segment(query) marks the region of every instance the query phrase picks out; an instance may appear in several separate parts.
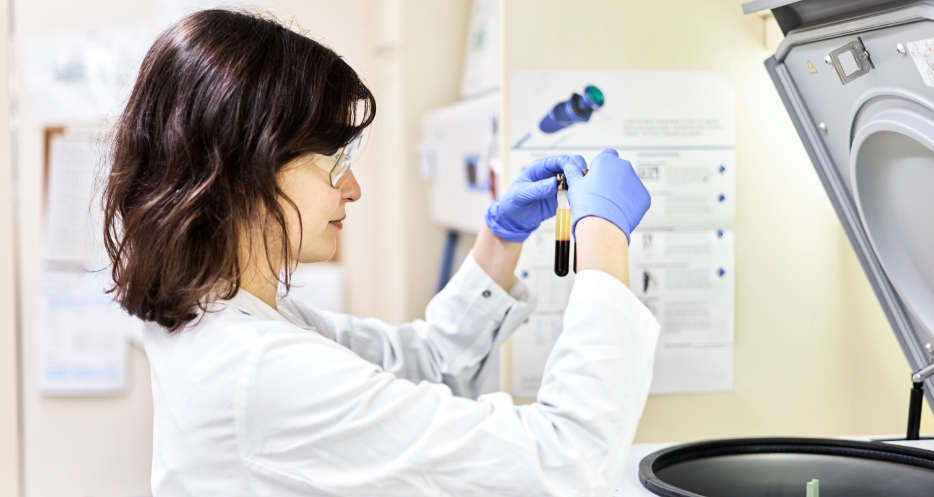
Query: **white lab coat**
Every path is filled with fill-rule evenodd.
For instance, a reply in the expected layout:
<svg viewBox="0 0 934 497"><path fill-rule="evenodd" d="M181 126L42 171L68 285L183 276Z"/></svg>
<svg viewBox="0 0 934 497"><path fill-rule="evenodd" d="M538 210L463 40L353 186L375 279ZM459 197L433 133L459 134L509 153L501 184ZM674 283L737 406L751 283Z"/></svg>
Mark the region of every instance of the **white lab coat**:
<svg viewBox="0 0 934 497"><path fill-rule="evenodd" d="M426 319L399 326L322 311L288 297L279 300L279 313L243 290L230 301L220 301L197 322L175 334L150 324L145 331L145 349L151 365L154 403L154 443L152 487L154 497L209 496L533 496L610 495L621 478L624 461L647 396L659 324L623 283L602 272L579 272L564 318L564 329L546 365L537 403L517 407L505 392L476 397L489 354L530 315L535 301L520 281L506 293L470 257L426 309Z"/></svg>

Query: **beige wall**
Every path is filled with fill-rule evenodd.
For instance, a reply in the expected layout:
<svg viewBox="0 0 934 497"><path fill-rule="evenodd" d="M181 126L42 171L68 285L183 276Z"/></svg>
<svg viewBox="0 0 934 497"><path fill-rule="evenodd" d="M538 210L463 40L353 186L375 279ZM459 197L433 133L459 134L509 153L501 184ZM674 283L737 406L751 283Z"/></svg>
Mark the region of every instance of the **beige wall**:
<svg viewBox="0 0 934 497"><path fill-rule="evenodd" d="M361 201L347 209L350 217L343 247L349 272L350 312L362 316L375 316L396 324L423 317L425 306L434 294L442 247L443 230L432 223L429 216L427 184L418 171L418 143L421 138L421 119L425 112L457 100L470 3L466 0L438 2L431 0L376 0L376 68L372 81L379 108L377 120L371 134L371 149L364 155L366 162L360 168L354 167L364 191Z"/></svg>
<svg viewBox="0 0 934 497"><path fill-rule="evenodd" d="M19 387L17 329L16 324L15 249L13 203L13 174L10 123L9 78L9 41L10 25L8 0L1 0L0 5L0 495L14 496L19 494L20 486L18 387Z"/></svg>
<svg viewBox="0 0 934 497"><path fill-rule="evenodd" d="M404 72L405 148L403 155L406 161L404 179L408 188L406 212L403 222L411 228L406 239L407 286L406 320L424 317L425 306L435 293L442 249L443 230L430 221L426 183L418 171L418 144L422 137L422 117L427 111L458 100L462 65L465 48L471 2L467 0L404 0L405 12Z"/></svg>
<svg viewBox="0 0 934 497"><path fill-rule="evenodd" d="M635 440L642 442L775 434L790 435L845 435L895 433L905 430L910 370L888 325L762 63L771 53L764 48L764 22L757 16L743 16L737 0L674 0L663 2L588 0L505 0L504 5L504 70L572 69L593 70L714 70L734 73L737 101L736 321L734 390L727 393L651 396ZM927 411L924 428L934 431L934 422Z"/></svg>

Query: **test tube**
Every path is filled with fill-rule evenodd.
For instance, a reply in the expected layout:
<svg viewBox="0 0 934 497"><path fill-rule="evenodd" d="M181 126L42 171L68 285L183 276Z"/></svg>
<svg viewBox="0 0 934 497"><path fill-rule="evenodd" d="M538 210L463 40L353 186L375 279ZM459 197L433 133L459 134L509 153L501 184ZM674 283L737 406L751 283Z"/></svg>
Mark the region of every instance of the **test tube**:
<svg viewBox="0 0 934 497"><path fill-rule="evenodd" d="M577 243L575 238L574 245L573 266L573 270L576 275L577 272ZM583 168L582 171L583 175L587 176L586 175L588 171L588 168Z"/></svg>
<svg viewBox="0 0 934 497"><path fill-rule="evenodd" d="M562 173L557 175L558 188L557 195L556 229L555 264L554 268L555 274L560 277L566 276L569 271L571 235L571 215L568 197L568 186L566 178Z"/></svg>

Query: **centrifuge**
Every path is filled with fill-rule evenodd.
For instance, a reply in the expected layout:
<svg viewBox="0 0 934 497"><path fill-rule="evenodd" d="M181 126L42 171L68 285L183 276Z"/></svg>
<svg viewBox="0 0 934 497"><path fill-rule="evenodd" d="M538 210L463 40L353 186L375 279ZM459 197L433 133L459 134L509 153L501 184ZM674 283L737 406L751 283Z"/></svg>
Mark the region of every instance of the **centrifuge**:
<svg viewBox="0 0 934 497"><path fill-rule="evenodd" d="M764 62L905 355L914 374L904 379L911 392L905 439L918 440L923 395L934 407L934 357L931 345L934 341L934 0L758 0L742 5L747 14L770 9L785 36L776 53ZM865 441L788 438L764 438L708 441L664 448L641 459L638 480L653 494L669 497L793 496L797 497L934 496L934 451L883 441Z"/></svg>

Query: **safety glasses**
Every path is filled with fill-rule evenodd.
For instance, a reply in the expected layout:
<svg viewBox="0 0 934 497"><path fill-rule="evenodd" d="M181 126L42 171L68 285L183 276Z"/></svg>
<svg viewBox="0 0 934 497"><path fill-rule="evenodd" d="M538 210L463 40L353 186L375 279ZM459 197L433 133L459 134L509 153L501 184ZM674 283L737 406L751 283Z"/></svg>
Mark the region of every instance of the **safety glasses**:
<svg viewBox="0 0 934 497"><path fill-rule="evenodd" d="M362 139L362 135L358 135L345 146L332 155L315 155L313 161L316 166L329 174L330 183L332 187L336 188L340 180L350 169L353 162L356 158L359 151Z"/></svg>

